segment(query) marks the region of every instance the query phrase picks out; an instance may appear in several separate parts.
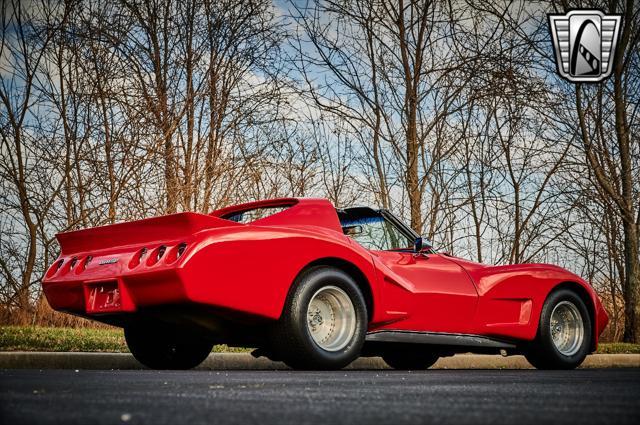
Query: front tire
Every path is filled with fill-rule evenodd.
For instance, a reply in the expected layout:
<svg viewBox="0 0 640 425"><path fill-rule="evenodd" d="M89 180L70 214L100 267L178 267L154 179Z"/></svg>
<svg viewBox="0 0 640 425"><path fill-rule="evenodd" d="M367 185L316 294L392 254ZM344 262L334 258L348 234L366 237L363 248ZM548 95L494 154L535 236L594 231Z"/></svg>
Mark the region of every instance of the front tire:
<svg viewBox="0 0 640 425"><path fill-rule="evenodd" d="M272 348L277 354L278 358L294 369L318 369L333 370L343 368L358 357L364 343L368 320L365 301L355 281L346 273L336 268L321 266L309 269L297 278L287 299L281 319L274 327L272 337Z"/></svg>
<svg viewBox="0 0 640 425"><path fill-rule="evenodd" d="M551 293L546 300L542 310L536 338L525 352L525 356L530 363L538 369L574 369L582 363L590 351L592 336L592 326L590 316L584 301L573 291L562 289Z"/></svg>
<svg viewBox="0 0 640 425"><path fill-rule="evenodd" d="M125 329L125 338L130 351L139 362L152 369L165 369L186 370L196 367L206 359L213 347L213 343L189 335L155 327L148 327L130 326Z"/></svg>

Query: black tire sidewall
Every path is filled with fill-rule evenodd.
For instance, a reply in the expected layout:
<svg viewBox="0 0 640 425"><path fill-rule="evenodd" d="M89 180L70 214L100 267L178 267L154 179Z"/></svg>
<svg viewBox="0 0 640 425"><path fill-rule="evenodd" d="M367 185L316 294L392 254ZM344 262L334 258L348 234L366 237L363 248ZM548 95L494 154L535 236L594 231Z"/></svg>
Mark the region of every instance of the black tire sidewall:
<svg viewBox="0 0 640 425"><path fill-rule="evenodd" d="M310 270L298 279L289 300L289 309L285 318L288 322L288 328L298 347L297 353L293 353L297 358L290 358L290 363L306 367L333 368L342 368L358 357L364 343L368 323L366 303L360 290L354 280L347 274L339 269L328 267L319 267ZM336 351L327 351L316 344L311 335L307 325L307 309L312 298L317 291L326 286L335 286L346 292L352 302L356 316L356 328L352 338L344 349Z"/></svg>
<svg viewBox="0 0 640 425"><path fill-rule="evenodd" d="M592 328L591 319L587 308L584 302L575 292L565 289L561 289L553 292L549 295L542 309L537 338L532 349L535 353L534 356L540 365L546 368L552 368L565 369L574 368L582 363L591 350L592 332ZM584 338L580 349L573 355L567 356L559 352L552 340L550 325L551 315L555 307L562 301L566 301L570 302L576 306L582 318L584 326Z"/></svg>

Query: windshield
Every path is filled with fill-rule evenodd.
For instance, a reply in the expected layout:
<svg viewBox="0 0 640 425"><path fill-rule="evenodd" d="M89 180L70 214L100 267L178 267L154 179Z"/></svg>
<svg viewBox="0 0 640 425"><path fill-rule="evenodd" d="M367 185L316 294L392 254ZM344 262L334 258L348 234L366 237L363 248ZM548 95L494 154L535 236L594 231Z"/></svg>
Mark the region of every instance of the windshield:
<svg viewBox="0 0 640 425"><path fill-rule="evenodd" d="M343 232L368 250L389 250L412 249L414 241L402 232L395 226L381 215L372 210L365 214L359 214L348 212L339 214Z"/></svg>

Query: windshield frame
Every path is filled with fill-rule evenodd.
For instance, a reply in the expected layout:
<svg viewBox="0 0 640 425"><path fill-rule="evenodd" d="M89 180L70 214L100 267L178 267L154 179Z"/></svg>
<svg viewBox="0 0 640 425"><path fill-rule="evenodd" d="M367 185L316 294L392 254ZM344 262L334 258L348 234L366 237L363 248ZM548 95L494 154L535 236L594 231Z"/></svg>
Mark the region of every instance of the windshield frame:
<svg viewBox="0 0 640 425"><path fill-rule="evenodd" d="M349 214L349 210L354 210L358 209L369 210L370 212L378 215L385 221L401 234L406 237L409 241L414 242L419 236L415 231L405 224L394 215L386 209L377 209L366 207L355 207L351 208L335 209L340 218L340 214ZM383 250L381 251L390 252L410 252L414 250L411 248L392 248L394 249ZM364 247L366 249L372 251L379 251L377 250Z"/></svg>
<svg viewBox="0 0 640 425"><path fill-rule="evenodd" d="M410 239L414 240L420 237L420 235L404 223L393 214L389 211L385 209L381 209L377 211L386 219L390 222L402 233Z"/></svg>

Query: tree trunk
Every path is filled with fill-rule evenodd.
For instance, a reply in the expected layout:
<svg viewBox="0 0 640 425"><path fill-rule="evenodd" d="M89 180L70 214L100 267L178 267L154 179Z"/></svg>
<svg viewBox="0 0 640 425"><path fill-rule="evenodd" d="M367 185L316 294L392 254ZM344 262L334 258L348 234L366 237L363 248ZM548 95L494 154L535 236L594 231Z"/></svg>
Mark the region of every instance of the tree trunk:
<svg viewBox="0 0 640 425"><path fill-rule="evenodd" d="M415 112L410 115L409 127L407 133L407 169L406 173L408 197L409 197L411 226L418 233L422 233L422 216L421 212L422 194L419 186L418 169L418 147L416 131L416 121Z"/></svg>
<svg viewBox="0 0 640 425"><path fill-rule="evenodd" d="M405 10L402 0L399 5L397 21L399 42L405 86L404 113L407 121L406 126L406 173L405 177L407 194L409 199L411 227L418 233L422 233L422 216L421 212L422 192L419 182L418 160L419 156L419 144L417 130L418 85L421 68L421 53L422 43L418 39L415 55L412 62L410 56L405 25ZM426 15L421 18L426 19Z"/></svg>
<svg viewBox="0 0 640 425"><path fill-rule="evenodd" d="M624 341L636 343L639 341L637 329L640 310L638 303L638 289L640 277L640 267L638 231L638 223L636 223L635 202L633 190L633 174L631 146L629 133L630 127L627 121L627 106L624 94L623 80L624 66L624 54L631 40L631 24L633 12L633 0L626 0L625 24L619 48L615 55L614 82L615 126L619 150L621 170L620 174L622 190L621 208L624 232L625 260L626 278L624 284L625 312L625 320ZM628 49L634 49L633 44ZM629 55L633 54L629 51Z"/></svg>
<svg viewBox="0 0 640 425"><path fill-rule="evenodd" d="M623 339L624 342L636 343L639 341L638 334L638 319L640 316L640 309L638 292L640 277L640 263L638 237L638 229L636 223L624 221L625 247L625 264L626 274L623 290L625 302L625 325Z"/></svg>

